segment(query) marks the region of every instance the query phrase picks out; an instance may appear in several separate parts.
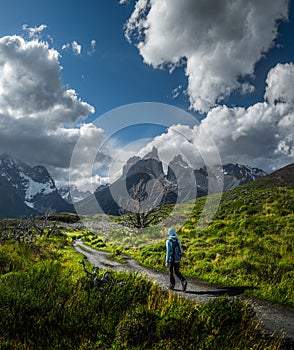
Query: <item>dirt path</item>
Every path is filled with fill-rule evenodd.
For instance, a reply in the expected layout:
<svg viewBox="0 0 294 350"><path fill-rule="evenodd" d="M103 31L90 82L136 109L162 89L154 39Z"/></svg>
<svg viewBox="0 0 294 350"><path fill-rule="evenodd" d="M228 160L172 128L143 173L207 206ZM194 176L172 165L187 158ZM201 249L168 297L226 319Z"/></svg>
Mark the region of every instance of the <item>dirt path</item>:
<svg viewBox="0 0 294 350"><path fill-rule="evenodd" d="M294 309L271 304L265 301L261 301L256 299L250 299L246 298L253 306L256 312L257 317L261 324L264 331L268 334L277 336L281 335L285 335L285 349L294 350ZM127 256L124 256L125 263L118 262L109 258L109 253L102 251L98 251L84 244L81 240L77 240L74 245L74 248L85 256L91 264L97 266L102 269L109 269L119 271L137 272L155 281L165 289L168 284L168 273L163 271L158 271L141 266L137 261ZM231 298L241 297L244 298L243 294L245 289L243 288L226 287L222 288L213 286L193 279L188 279L188 285L187 290L184 294L180 288L180 284L178 280L175 289L175 293L201 303L205 303L218 297L226 294Z"/></svg>

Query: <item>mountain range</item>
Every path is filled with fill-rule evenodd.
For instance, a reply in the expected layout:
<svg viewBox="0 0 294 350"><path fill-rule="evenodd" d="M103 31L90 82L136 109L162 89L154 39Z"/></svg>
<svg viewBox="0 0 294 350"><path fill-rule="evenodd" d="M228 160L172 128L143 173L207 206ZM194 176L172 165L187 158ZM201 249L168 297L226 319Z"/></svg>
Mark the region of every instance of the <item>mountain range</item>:
<svg viewBox="0 0 294 350"><path fill-rule="evenodd" d="M264 171L260 169L237 164L228 164L218 169L209 169L205 167L196 170L190 167L186 161L178 154L169 164L166 174L163 169L163 163L159 158L157 149L153 147L153 150L142 158L137 156L130 158L124 166L120 178L110 185L98 188L94 194L75 204L78 213L85 214L105 213L109 215L120 215L122 205L124 208L124 202L130 202L134 190L134 186L142 181L146 186L145 200L149 196L162 203L180 203L213 193L229 190L267 175ZM131 209L130 203L126 203L126 207ZM148 184L151 184L148 193Z"/></svg>
<svg viewBox="0 0 294 350"><path fill-rule="evenodd" d="M74 208L73 205L65 201L58 192L56 187L54 181L45 167L40 165L32 167L23 162L12 159L8 154L2 154L0 157L0 217L16 217L40 214L50 209L59 212L74 212Z"/></svg>
<svg viewBox="0 0 294 350"><path fill-rule="evenodd" d="M58 187L58 191L62 198L67 202L71 204L78 202L91 195L91 192L87 190L84 191L77 188L77 186L70 184L72 185L63 185L65 186Z"/></svg>
<svg viewBox="0 0 294 350"><path fill-rule="evenodd" d="M226 191L261 178L265 181L268 177L274 182L281 182L283 179L278 171L267 176L263 170L248 166L237 164L227 164L217 169L209 169L205 167L196 170L191 168L179 154L168 165L166 173L163 169L163 164L158 156L158 152L155 147L150 153L141 158L136 156L129 159L122 169L122 174L113 184L99 186L93 195L85 191L81 191L75 187L65 186L58 189L46 168L40 165L32 167L24 163L13 159L7 154L0 155L0 217L17 217L40 214L49 209L58 212L76 212L83 214L105 213L111 215L120 215L125 202L130 202L131 190L142 181L146 191L145 195L156 198L157 203L180 203L220 191Z"/></svg>

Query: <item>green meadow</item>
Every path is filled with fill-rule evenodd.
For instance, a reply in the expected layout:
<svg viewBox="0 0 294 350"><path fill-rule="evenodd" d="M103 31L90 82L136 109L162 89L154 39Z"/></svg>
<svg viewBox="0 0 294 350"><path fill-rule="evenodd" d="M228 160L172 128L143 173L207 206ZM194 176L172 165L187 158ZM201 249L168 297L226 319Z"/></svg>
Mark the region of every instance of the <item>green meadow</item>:
<svg viewBox="0 0 294 350"><path fill-rule="evenodd" d="M191 213L184 226L178 228L176 220L169 220L178 233L184 250L184 256L182 260L182 271L188 277L192 277L218 285L229 286L246 287L246 294L251 295L277 303L294 306L294 290L293 286L294 274L294 188L268 185L257 181L222 194L221 202L217 209L213 219L206 223L203 208L208 212L215 211L214 205L218 204L218 195L197 199L196 204L192 203L182 204L179 212L184 216ZM138 260L142 265L164 270L166 233L168 226L158 225L137 233L128 230L122 235L119 230L113 230L110 235L112 239L110 244L105 244L102 239L90 232L84 235L85 242L97 248L108 249L118 252L125 252ZM166 207L163 215L168 215L170 208Z"/></svg>
<svg viewBox="0 0 294 350"><path fill-rule="evenodd" d="M72 248L71 239L60 231L49 238L40 238L33 243L17 243L7 242L0 247L0 330L0 349L8 349L63 349L175 349L245 349L280 349L280 341L267 338L261 334L260 329L254 320L252 307L240 300L230 301L225 296L205 305L199 305L180 298L160 288L152 282L136 274L114 273L115 280L122 283L103 290L93 288L93 281L86 276L80 263L81 257Z"/></svg>
<svg viewBox="0 0 294 350"><path fill-rule="evenodd" d="M99 249L105 249L112 252L112 258L120 260L123 252L135 257L143 265L164 270L165 246L167 219L177 230L185 252L182 262L182 270L185 275L218 285L242 287L247 295L254 296L276 303L294 306L293 288L294 272L293 246L294 236L294 187L272 186L257 181L223 194L221 202L217 209L217 195L199 199L194 203L182 204L177 215L185 216L190 213L184 226L178 228L176 218L168 217L172 209L168 206L164 208L165 225L159 223L141 232L120 226L103 224L103 233L80 226L69 226L68 223L77 223L77 216L70 214L55 215L54 220L59 220L56 227L49 220L44 228L39 222L39 231L33 236L26 220L1 219L0 272L0 349L46 350L51 349L186 349L213 350L262 349L266 350L281 349L281 340L270 338L264 335L255 320L253 308L242 299L230 300L225 296L203 305L182 298L162 289L150 281L137 274L113 273L117 283L113 286L102 290L94 288L93 280L86 276L80 263L82 258L72 247L73 239L81 238L88 244ZM217 210L215 216L206 223L203 208L208 212ZM102 223L102 217L98 217L90 219ZM113 218L113 222L121 223L121 218ZM22 234L21 226L29 235Z"/></svg>

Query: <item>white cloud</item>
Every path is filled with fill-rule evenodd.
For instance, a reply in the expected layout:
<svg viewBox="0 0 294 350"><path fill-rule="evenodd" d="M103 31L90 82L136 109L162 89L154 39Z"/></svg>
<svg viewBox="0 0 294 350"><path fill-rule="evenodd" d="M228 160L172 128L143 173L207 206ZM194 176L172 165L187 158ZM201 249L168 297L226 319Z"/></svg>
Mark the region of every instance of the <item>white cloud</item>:
<svg viewBox="0 0 294 350"><path fill-rule="evenodd" d="M82 50L82 46L81 45L76 42L78 41L72 41L71 43L63 44L61 48L63 50L67 50L71 49L75 55L80 55Z"/></svg>
<svg viewBox="0 0 294 350"><path fill-rule="evenodd" d="M32 164L44 164L51 172L57 182L67 181L68 175L68 170L73 150L77 141L82 139L83 145L82 150L78 155L79 163L76 169L77 173L83 174L83 169L89 167L88 159L89 155L96 155L95 167L110 157L101 152L96 154L99 145L105 138L103 130L92 124L81 124L78 128L76 123L81 123L89 114L94 113L94 108L80 99L75 91L62 84L60 73L61 69L59 61L59 54L56 50L49 48L48 44L37 40L26 41L22 37L14 36L0 37L0 150L7 153L16 158ZM97 176L94 181L98 181Z"/></svg>
<svg viewBox="0 0 294 350"><path fill-rule="evenodd" d="M82 48L80 44L79 44L75 41L74 40L71 44L73 52L77 55L80 55L81 53Z"/></svg>
<svg viewBox="0 0 294 350"><path fill-rule="evenodd" d="M92 50L95 50L96 45L96 41L95 40L91 40L91 46Z"/></svg>
<svg viewBox="0 0 294 350"><path fill-rule="evenodd" d="M267 86L265 94L265 98L271 103L278 102L289 102L294 104L294 66L293 62L288 64L279 64L269 72L266 82Z"/></svg>
<svg viewBox="0 0 294 350"><path fill-rule="evenodd" d="M67 43L67 44L62 45L62 50L66 50L70 49L71 45L72 44Z"/></svg>
<svg viewBox="0 0 294 350"><path fill-rule="evenodd" d="M41 42L36 40L26 41L22 38L17 36L7 36L0 38L0 111L3 113L8 114L15 119L25 117L35 119L44 119L49 115L48 123L63 123L68 125L72 125L78 120L85 117L90 113L94 113L94 108L88 104L80 100L75 91L67 88L61 82L60 74L59 53L53 49L50 49L47 43Z"/></svg>
<svg viewBox="0 0 294 350"><path fill-rule="evenodd" d="M169 128L168 132L154 139L141 153L149 152L153 146L159 147L161 158L168 162L174 156L175 150L183 155L194 168L200 167L203 163L199 155L210 162L214 151L211 147L211 141L207 138L208 133L213 140L220 154L223 163L231 162L251 165L260 167L269 172L294 161L294 133L293 64L278 65L269 72L267 79L267 87L265 96L269 102L257 103L247 108L219 106L214 108L208 113L206 118L202 120L200 124L192 128L179 125Z"/></svg>
<svg viewBox="0 0 294 350"><path fill-rule="evenodd" d="M188 78L188 86L187 91L190 97L191 108L205 113L234 90L238 89L247 93L252 91L253 87L246 82L244 87L239 78L253 75L255 63L270 49L277 34L277 26L278 20L287 18L289 0L273 0L186 0L182 1L174 0L138 0L126 26L125 35L130 40L135 40L140 53L146 63L156 68L166 66L171 69L186 62L186 74Z"/></svg>
<svg viewBox="0 0 294 350"><path fill-rule="evenodd" d="M172 92L172 98L174 98L174 99L178 97L183 89L182 85L179 85L179 86L175 88Z"/></svg>
<svg viewBox="0 0 294 350"><path fill-rule="evenodd" d="M91 49L87 52L90 57L95 51L96 45L96 40L91 40L90 46L91 44Z"/></svg>
<svg viewBox="0 0 294 350"><path fill-rule="evenodd" d="M39 37L42 32L47 28L47 25L43 24L37 27L28 27L27 23L26 25L25 23L22 27L23 30L28 32L29 37L32 38Z"/></svg>
<svg viewBox="0 0 294 350"><path fill-rule="evenodd" d="M287 104L282 104L272 105L265 102L263 103L258 103L246 109L242 108L236 108L218 107L209 112L207 118L202 122L202 126L209 131L218 146L219 151L225 163L231 161L251 164L262 167L267 171L282 164L284 165L293 161L294 152L289 149L282 151L280 145L284 143L293 134L294 116L293 114L294 110L293 105Z"/></svg>

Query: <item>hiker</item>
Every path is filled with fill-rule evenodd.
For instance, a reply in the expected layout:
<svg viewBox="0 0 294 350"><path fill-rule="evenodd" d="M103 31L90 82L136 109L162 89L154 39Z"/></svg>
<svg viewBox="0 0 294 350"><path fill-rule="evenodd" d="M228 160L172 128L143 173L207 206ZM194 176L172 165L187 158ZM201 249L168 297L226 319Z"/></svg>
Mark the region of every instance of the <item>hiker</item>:
<svg viewBox="0 0 294 350"><path fill-rule="evenodd" d="M185 277L181 274L180 269L180 262L182 254L182 249L180 241L174 229L169 227L168 231L168 235L169 237L166 242L166 268L167 266L169 270L170 282L169 289L172 290L174 289L175 283L174 273L180 279L182 286L182 290L186 292L187 285L187 281Z"/></svg>

